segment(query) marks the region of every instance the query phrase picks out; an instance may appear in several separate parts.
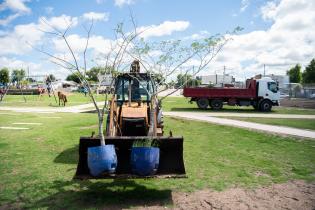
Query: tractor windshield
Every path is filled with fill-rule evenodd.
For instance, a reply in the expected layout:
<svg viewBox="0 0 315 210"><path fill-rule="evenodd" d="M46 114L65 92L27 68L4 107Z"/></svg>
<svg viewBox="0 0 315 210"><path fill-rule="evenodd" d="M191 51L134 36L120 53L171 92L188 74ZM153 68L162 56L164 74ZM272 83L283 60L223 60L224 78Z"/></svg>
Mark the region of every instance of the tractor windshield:
<svg viewBox="0 0 315 210"><path fill-rule="evenodd" d="M131 97L131 101L150 101L154 90L153 87L151 80L142 78L128 77L118 77L118 80L116 84L116 89L117 101L128 101L130 96ZM130 94L129 92L129 88L131 89Z"/></svg>

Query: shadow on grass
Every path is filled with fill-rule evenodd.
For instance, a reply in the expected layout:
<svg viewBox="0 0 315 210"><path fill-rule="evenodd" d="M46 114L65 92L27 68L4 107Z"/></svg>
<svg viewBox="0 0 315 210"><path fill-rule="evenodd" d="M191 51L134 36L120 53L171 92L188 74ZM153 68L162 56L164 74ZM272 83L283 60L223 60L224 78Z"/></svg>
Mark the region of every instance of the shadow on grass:
<svg viewBox="0 0 315 210"><path fill-rule="evenodd" d="M67 149L61 152L54 160L55 163L72 164L77 164L78 162L78 144L77 146Z"/></svg>
<svg viewBox="0 0 315 210"><path fill-rule="evenodd" d="M55 181L52 185L49 190L57 191L57 193L48 196L32 204L31 208L63 209L99 208L104 209L117 209L128 208L138 206L159 206L172 205L172 201L171 190L162 190L150 189L131 180L114 180L114 181L107 183L99 181L95 182L89 181Z"/></svg>
<svg viewBox="0 0 315 210"><path fill-rule="evenodd" d="M179 111L188 112L207 112L209 113L214 112L212 113L223 112L240 113L262 113L262 112L254 110L255 109L245 109L239 108L235 107L237 108L233 108L227 109L229 108L224 108L220 110L205 109L205 110L197 108L171 108L170 111L176 111L181 112ZM269 113L274 113L273 109L272 111L268 112L264 112L264 114Z"/></svg>

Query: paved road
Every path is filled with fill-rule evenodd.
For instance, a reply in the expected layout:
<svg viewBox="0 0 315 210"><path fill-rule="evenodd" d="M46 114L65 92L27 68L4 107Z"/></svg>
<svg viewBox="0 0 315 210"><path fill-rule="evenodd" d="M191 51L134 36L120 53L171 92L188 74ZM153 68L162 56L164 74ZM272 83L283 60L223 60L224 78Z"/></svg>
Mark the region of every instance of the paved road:
<svg viewBox="0 0 315 210"><path fill-rule="evenodd" d="M164 114L170 113L175 114L179 114L184 113L190 115L200 116L217 117L235 117L254 118L278 118L297 119L315 119L315 115L306 115L288 114L284 114L264 113L239 113L221 112L164 112Z"/></svg>
<svg viewBox="0 0 315 210"><path fill-rule="evenodd" d="M164 112L164 115L169 116L176 117L193 120L203 121L217 124L243 128L249 129L278 134L285 135L289 135L306 138L310 138L315 139L315 131L294 128L281 126L276 126L257 123L247 122L236 120L227 119L214 117L208 114L203 113L187 112ZM284 117L290 117L286 115L284 115L286 116L282 115ZM311 117L309 115L305 115L304 117L307 116ZM249 115L247 114L241 114L244 115Z"/></svg>
<svg viewBox="0 0 315 210"><path fill-rule="evenodd" d="M89 104L78 105L74 106L60 107L12 107L0 106L0 111L10 111L26 113L28 112L37 113L52 113L59 112L74 113L78 113L88 111L95 110L93 103L89 103ZM105 102L98 102L97 104L101 107L104 103Z"/></svg>

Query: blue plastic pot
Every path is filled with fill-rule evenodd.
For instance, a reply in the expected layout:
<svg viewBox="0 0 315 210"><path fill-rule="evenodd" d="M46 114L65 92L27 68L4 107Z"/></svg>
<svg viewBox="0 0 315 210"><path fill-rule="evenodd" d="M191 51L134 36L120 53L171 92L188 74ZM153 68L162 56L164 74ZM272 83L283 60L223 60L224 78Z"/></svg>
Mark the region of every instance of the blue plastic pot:
<svg viewBox="0 0 315 210"><path fill-rule="evenodd" d="M131 153L131 162L132 172L135 174L142 176L148 176L153 175L157 172L159 164L160 149L159 148L151 147L133 147Z"/></svg>
<svg viewBox="0 0 315 210"><path fill-rule="evenodd" d="M114 145L104 145L106 146L90 147L88 149L88 165L90 172L90 174L94 176L98 176L102 174L103 173L114 173L116 169L117 165L117 158Z"/></svg>

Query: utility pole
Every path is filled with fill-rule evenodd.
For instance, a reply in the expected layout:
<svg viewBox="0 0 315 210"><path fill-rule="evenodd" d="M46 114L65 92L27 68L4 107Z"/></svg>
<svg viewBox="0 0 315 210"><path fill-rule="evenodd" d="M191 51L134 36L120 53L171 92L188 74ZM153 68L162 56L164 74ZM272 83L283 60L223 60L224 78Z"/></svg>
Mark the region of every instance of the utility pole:
<svg viewBox="0 0 315 210"><path fill-rule="evenodd" d="M264 65L264 74L263 74L265 78L265 63Z"/></svg>

